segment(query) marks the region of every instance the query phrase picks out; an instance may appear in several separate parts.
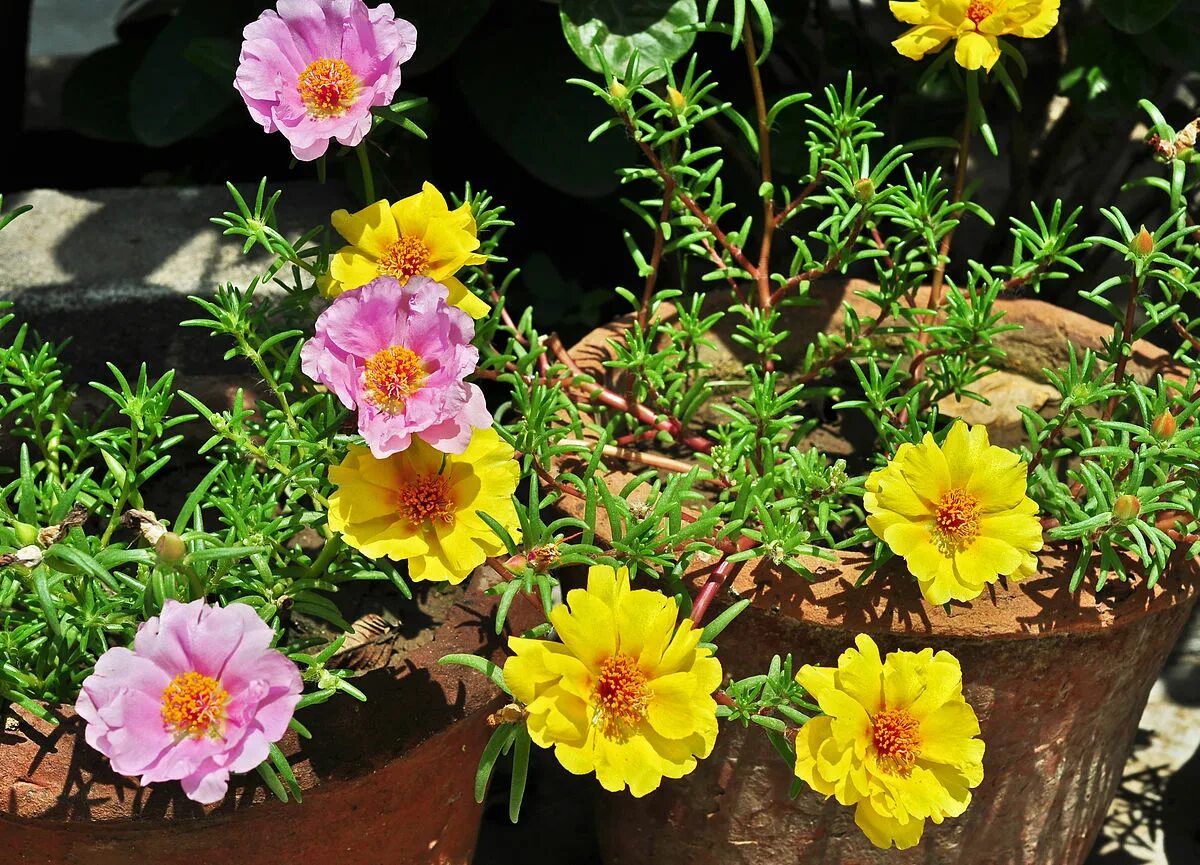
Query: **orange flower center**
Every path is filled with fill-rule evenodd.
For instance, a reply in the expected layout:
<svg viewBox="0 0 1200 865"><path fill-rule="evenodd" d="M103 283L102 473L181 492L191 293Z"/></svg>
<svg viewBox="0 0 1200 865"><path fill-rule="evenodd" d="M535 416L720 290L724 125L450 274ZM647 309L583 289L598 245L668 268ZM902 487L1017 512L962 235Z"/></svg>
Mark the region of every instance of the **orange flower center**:
<svg viewBox="0 0 1200 865"><path fill-rule="evenodd" d="M361 85L347 63L341 59L320 58L307 66L298 77L297 88L310 116L321 118L338 116L344 113L353 102Z"/></svg>
<svg viewBox="0 0 1200 865"><path fill-rule="evenodd" d="M387 247L379 259L378 268L380 274L392 276L403 284L412 276L423 274L428 267L430 255L429 247L419 238L402 234L398 240Z"/></svg>
<svg viewBox="0 0 1200 865"><path fill-rule="evenodd" d="M368 399L380 410L389 414L398 414L403 412L406 400L422 386L426 373L421 357L410 349L400 346L392 346L378 352L366 359L363 380Z"/></svg>
<svg viewBox="0 0 1200 865"><path fill-rule="evenodd" d="M937 505L934 520L934 529L935 543L944 555L950 555L967 547L980 533L980 522L981 504L976 497L961 489L952 489L943 495Z"/></svg>
<svg viewBox="0 0 1200 865"><path fill-rule="evenodd" d="M967 8L966 14L967 18L973 22L977 29L979 24L994 13L995 7L993 0L971 0Z"/></svg>
<svg viewBox="0 0 1200 865"><path fill-rule="evenodd" d="M597 706L594 720L607 738L622 741L626 739L636 725L645 719L651 694L645 675L639 668L636 659L624 654L616 654L607 659L602 665L594 690Z"/></svg>
<svg viewBox="0 0 1200 865"><path fill-rule="evenodd" d="M454 522L454 502L450 483L446 476L439 474L434 474L420 477L400 488L396 493L396 505L401 515L413 524L422 524L427 521L438 520L447 523Z"/></svg>
<svg viewBox="0 0 1200 865"><path fill-rule="evenodd" d="M908 777L919 755L921 742L919 732L919 722L907 709L882 710L872 719L872 738L878 762L883 769L891 774Z"/></svg>
<svg viewBox="0 0 1200 865"><path fill-rule="evenodd" d="M180 739L188 737L199 738L206 734L218 739L223 733L225 709L230 696L217 680L194 671L176 675L163 691L161 713L164 725Z"/></svg>

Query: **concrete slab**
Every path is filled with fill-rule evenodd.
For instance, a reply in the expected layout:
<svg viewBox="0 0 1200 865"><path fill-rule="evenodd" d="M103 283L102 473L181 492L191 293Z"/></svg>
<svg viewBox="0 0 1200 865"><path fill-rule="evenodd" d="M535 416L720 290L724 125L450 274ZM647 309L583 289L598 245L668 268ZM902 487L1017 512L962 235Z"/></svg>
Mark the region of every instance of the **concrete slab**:
<svg viewBox="0 0 1200 865"><path fill-rule="evenodd" d="M260 254L242 257L240 246L207 220L233 206L224 187L187 188L115 189L74 192L39 190L5 197L5 210L30 203L34 208L0 232L0 298L14 301L19 320L28 321L43 337L56 341L71 338L68 362L80 369L102 369L106 359L128 369L144 360L156 373L172 367L186 373L210 372L226 348L197 329L176 327L180 321L197 316L199 309L186 297L212 294L217 285L229 282L244 288L264 267L267 259ZM314 225L327 224L331 211L347 204L332 187L313 183L285 184L280 204L283 234L293 238ZM244 183L241 190L249 197L254 187Z"/></svg>

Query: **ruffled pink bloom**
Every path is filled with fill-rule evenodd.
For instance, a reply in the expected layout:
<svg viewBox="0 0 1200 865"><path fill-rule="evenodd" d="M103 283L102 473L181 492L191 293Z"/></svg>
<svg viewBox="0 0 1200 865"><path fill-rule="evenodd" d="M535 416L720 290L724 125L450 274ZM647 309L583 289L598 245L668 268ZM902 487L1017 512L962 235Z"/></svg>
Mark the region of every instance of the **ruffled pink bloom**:
<svg viewBox="0 0 1200 865"><path fill-rule="evenodd" d="M109 759L114 770L122 775L139 776L142 784L179 779L188 798L207 805L225 797L230 773L253 770L268 757L270 745L283 737L303 689L298 666L270 646L275 632L248 605L235 603L223 608L197 600L185 605L168 599L160 615L140 625L132 650L114 646L99 658L94 673L85 680L75 708L86 723L86 742Z"/></svg>
<svg viewBox="0 0 1200 865"><path fill-rule="evenodd" d="M373 455L380 459L408 448L414 435L442 452L461 454L470 442L472 429L490 427L492 420L479 386L463 381L477 366L479 355L473 344L474 324L469 315L446 303L449 289L427 277L415 276L402 287L394 277L382 277L338 296L316 321L316 335L302 348L302 370L311 378L327 386L346 407L358 411L358 427Z"/></svg>
<svg viewBox="0 0 1200 865"><path fill-rule="evenodd" d="M382 4L370 10L362 0L279 0L275 10L267 10L245 29L234 87L241 93L254 120L268 132L282 131L297 159L308 162L325 154L331 137L348 146L357 145L372 127L371 107L389 105L401 81L400 66L414 54L417 32L412 23L395 17L391 5Z"/></svg>

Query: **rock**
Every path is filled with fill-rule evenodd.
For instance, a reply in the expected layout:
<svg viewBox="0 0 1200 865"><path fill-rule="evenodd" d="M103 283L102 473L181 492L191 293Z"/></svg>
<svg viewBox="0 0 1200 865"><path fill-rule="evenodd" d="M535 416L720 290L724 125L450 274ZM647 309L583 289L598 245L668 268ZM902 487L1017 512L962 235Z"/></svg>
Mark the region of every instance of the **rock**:
<svg viewBox="0 0 1200 865"><path fill-rule="evenodd" d="M1040 413L1049 406L1052 414L1059 401L1058 390L1043 382L1035 381L1024 375L996 369L973 385L971 389L989 401L985 404L974 399L961 400L954 396L943 398L937 405L943 415L960 418L970 424L986 424L991 443L1002 447L1011 448L1026 442L1019 406L1026 406Z"/></svg>
<svg viewBox="0 0 1200 865"><path fill-rule="evenodd" d="M5 210L28 204L34 207L0 232L0 299L12 300L18 321L27 321L43 337L56 342L71 338L72 346L63 354L82 379L95 378L108 360L129 371L144 361L155 375L173 367L182 373L209 374L218 371L227 346L200 328L178 328L178 323L202 312L187 296L212 294L217 285L229 282L244 288L265 266L267 258L260 253L244 257L235 238L225 238L209 220L234 206L224 187L121 189L69 192L38 190L4 197ZM312 183L286 184L280 202L281 232L291 239L315 225L326 224L331 210L346 205L331 188ZM242 184L243 195L252 196L253 185Z"/></svg>

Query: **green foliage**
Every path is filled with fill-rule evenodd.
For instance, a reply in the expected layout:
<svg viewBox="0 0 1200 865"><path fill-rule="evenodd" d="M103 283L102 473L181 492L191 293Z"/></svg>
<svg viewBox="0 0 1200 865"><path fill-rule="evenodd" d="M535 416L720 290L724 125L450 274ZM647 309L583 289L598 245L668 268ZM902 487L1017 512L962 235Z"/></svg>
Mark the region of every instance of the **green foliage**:
<svg viewBox="0 0 1200 865"><path fill-rule="evenodd" d="M630 66L635 74L641 69L652 70L646 80L657 78L663 74L661 67L669 66L685 54L692 46L696 35L690 27L698 22L697 0L649 0L635 4L612 0L563 0L559 8L566 43L590 70L597 72Z"/></svg>

